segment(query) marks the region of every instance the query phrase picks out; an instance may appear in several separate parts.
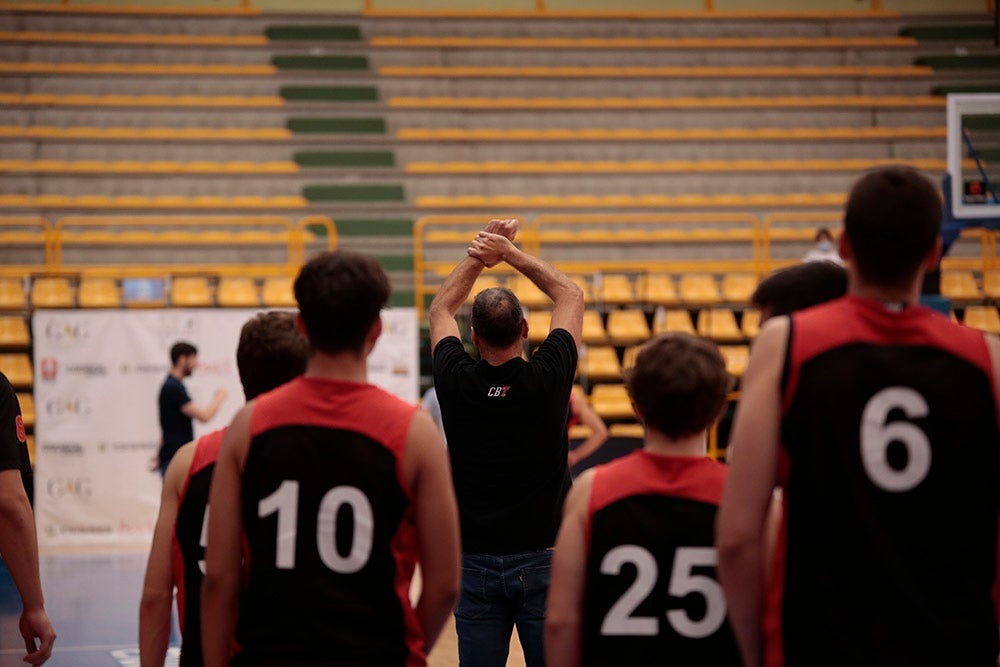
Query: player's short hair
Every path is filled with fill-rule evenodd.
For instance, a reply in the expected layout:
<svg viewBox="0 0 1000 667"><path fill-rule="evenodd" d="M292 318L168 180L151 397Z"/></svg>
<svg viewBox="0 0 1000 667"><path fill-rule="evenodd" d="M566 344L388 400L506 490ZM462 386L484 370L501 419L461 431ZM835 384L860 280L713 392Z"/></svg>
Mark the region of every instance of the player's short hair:
<svg viewBox="0 0 1000 667"><path fill-rule="evenodd" d="M646 343L639 352L635 365L625 373L625 385L647 428L652 428L674 440L693 435L709 428L719 417L733 383L732 377L726 370L725 362L717 346L709 340L683 333L659 334Z"/></svg>
<svg viewBox="0 0 1000 667"><path fill-rule="evenodd" d="M767 310L770 317L785 315L843 296L847 289L847 271L836 263L825 261L807 262L780 270L765 278L757 287L751 298L752 305L762 310Z"/></svg>
<svg viewBox="0 0 1000 667"><path fill-rule="evenodd" d="M506 348L518 340L521 334L524 317L523 309L516 295L507 288L497 287L484 290L475 297L472 309L471 325L477 337L492 348Z"/></svg>
<svg viewBox="0 0 1000 667"><path fill-rule="evenodd" d="M311 346L316 350L332 354L345 351L362 352L366 336L388 300L391 290L388 277L375 258L345 249L319 254L302 267L294 283L294 292Z"/></svg>
<svg viewBox="0 0 1000 667"><path fill-rule="evenodd" d="M248 401L289 381L304 372L309 358L309 344L296 328L295 314L285 311L272 311L258 314L242 326L236 357L238 369L245 396Z"/></svg>
<svg viewBox="0 0 1000 667"><path fill-rule="evenodd" d="M176 342L171 348L170 351L171 364L175 366L178 362L180 358L197 354L197 350L195 346L185 341Z"/></svg>
<svg viewBox="0 0 1000 667"><path fill-rule="evenodd" d="M930 180L913 168L902 166L891 166L872 170L856 182L850 193L846 207L844 227L853 252L853 262L862 278L877 285L896 287L911 280L931 250L940 233L942 213L942 200L937 188Z"/></svg>

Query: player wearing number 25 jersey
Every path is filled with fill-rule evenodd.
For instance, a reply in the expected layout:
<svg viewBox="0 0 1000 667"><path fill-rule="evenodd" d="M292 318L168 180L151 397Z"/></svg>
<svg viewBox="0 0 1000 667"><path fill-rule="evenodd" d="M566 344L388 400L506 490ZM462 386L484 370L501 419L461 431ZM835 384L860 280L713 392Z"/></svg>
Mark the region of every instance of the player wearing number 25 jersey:
<svg viewBox="0 0 1000 667"><path fill-rule="evenodd" d="M683 666L738 666L740 662L735 639L729 626L723 593L715 575L714 523L727 475L726 466L705 457L706 430L720 414L731 382L720 353L712 342L681 334L656 337L645 345L625 382L645 428L644 449L582 474L571 491L556 546L548 608L546 652L548 667L617 667L621 665L664 664Z"/></svg>
<svg viewBox="0 0 1000 667"><path fill-rule="evenodd" d="M768 323L755 343L731 440L731 472L719 518L719 570L746 665L758 665L996 665L999 650L994 589L997 580L1000 461L996 377L999 343L916 304L924 271L937 263L940 251L940 198L925 177L908 168L888 168L870 172L855 185L849 199L840 251L848 262L848 296ZM774 485L783 486L783 516L772 563L763 562L761 528ZM772 574L765 589L765 566Z"/></svg>
<svg viewBox="0 0 1000 667"><path fill-rule="evenodd" d="M367 358L383 329L379 312L389 297L388 277L374 259L346 250L319 255L304 266L295 282L300 327L308 337L312 351L304 376L258 398L239 412L227 431L213 478L202 618L206 667L233 665L260 667L420 667L457 599L460 574L458 520L445 449L429 415L367 382ZM415 609L408 596L416 562L422 566L422 591ZM247 546L248 576L241 591L240 568L244 539Z"/></svg>

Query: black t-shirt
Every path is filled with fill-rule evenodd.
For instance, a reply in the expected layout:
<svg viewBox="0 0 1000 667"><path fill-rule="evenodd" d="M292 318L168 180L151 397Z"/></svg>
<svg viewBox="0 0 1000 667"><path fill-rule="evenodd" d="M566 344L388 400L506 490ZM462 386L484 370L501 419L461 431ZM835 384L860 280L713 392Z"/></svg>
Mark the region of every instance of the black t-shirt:
<svg viewBox="0 0 1000 667"><path fill-rule="evenodd" d="M24 487L29 499L33 498L33 483L32 472L26 442L26 436L18 400L15 392L8 379L4 374L0 372L0 470L20 470Z"/></svg>
<svg viewBox="0 0 1000 667"><path fill-rule="evenodd" d="M182 382L172 375L168 375L160 391L159 398L159 416L162 433L162 443L160 453L161 464L166 465L180 447L194 439L192 419L182 413L181 408L192 400Z"/></svg>
<svg viewBox="0 0 1000 667"><path fill-rule="evenodd" d="M459 339L451 336L438 342L433 357L435 385L442 412L460 514L463 548L468 553L505 554L544 549L553 546L561 517L563 501L570 485L567 428L569 399L577 361L577 349L573 337L564 329L553 330L528 362L518 357L496 367L468 356Z"/></svg>

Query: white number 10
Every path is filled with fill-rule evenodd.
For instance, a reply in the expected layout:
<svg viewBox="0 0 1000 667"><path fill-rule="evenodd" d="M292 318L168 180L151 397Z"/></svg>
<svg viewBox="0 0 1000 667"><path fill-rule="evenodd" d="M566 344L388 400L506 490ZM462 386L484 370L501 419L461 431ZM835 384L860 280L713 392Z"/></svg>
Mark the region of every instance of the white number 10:
<svg viewBox="0 0 1000 667"><path fill-rule="evenodd" d="M329 569L339 573L350 574L360 570L367 564L373 545L374 519L372 507L364 493L355 487L339 486L331 489L324 495L320 503L317 518L317 545L320 558ZM258 507L258 517L263 518L277 512L276 565L277 569L294 569L296 560L296 549L299 482L285 479L275 492L260 501ZM350 551L346 556L340 555L336 543L337 515L344 504L352 509L354 523Z"/></svg>

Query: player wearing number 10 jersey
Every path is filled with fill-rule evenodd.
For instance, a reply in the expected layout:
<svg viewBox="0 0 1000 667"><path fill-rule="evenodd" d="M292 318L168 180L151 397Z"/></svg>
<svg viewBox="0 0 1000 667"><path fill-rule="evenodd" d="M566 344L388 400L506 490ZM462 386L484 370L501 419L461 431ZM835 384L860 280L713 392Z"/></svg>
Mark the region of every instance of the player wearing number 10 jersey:
<svg viewBox="0 0 1000 667"><path fill-rule="evenodd" d="M997 665L998 638L994 588L997 578L998 506L1000 502L1000 439L997 404L997 342L916 304L924 269L936 264L940 250L940 199L928 180L911 169L889 168L866 174L850 193L840 251L849 262L849 296L769 323L763 328L752 355L730 444L732 469L719 519L719 568L746 665ZM774 484L784 487L784 509L768 591L764 589L761 527Z"/></svg>
<svg viewBox="0 0 1000 667"><path fill-rule="evenodd" d="M213 480L202 619L205 662L208 667L231 665L262 667L329 666L420 667L456 601L460 581L458 520L445 449L429 415L367 382L367 359L381 332L380 310L390 296L387 276L372 258L339 249L316 257L303 267L295 283L301 326L313 350L303 376L245 406L227 430ZM414 610L409 599L411 579L418 559L422 569L421 599ZM246 587L240 591L240 566L244 538L249 549ZM241 651L233 656L234 638Z"/></svg>
<svg viewBox="0 0 1000 667"><path fill-rule="evenodd" d="M726 478L726 466L705 457L706 429L720 416L731 382L722 356L712 342L683 334L659 335L644 346L625 382L645 429L644 449L582 474L570 492L556 546L546 622L546 654L548 667L611 667L647 664L739 666L739 653L729 625L722 590L715 577L714 523Z"/></svg>

